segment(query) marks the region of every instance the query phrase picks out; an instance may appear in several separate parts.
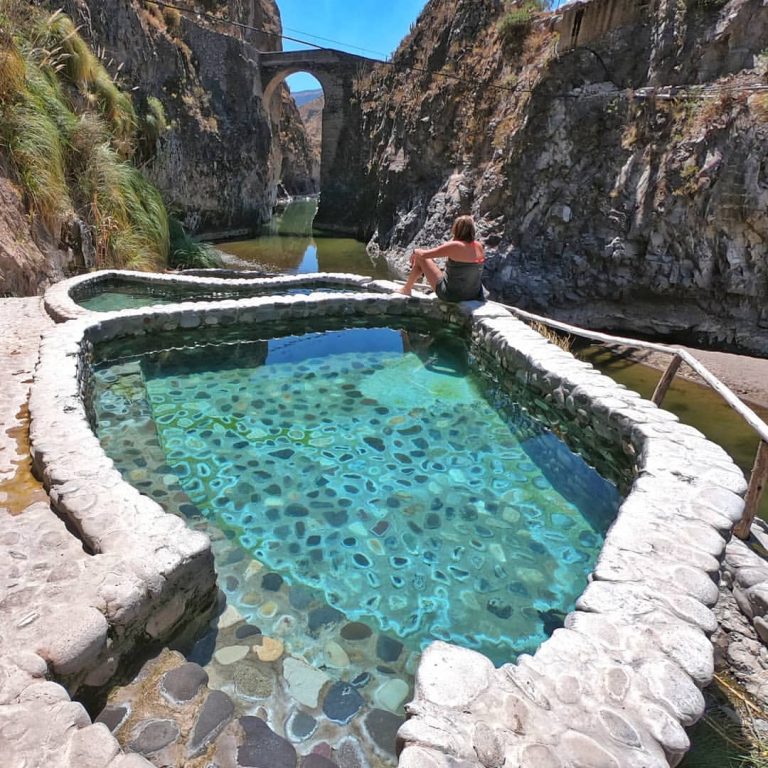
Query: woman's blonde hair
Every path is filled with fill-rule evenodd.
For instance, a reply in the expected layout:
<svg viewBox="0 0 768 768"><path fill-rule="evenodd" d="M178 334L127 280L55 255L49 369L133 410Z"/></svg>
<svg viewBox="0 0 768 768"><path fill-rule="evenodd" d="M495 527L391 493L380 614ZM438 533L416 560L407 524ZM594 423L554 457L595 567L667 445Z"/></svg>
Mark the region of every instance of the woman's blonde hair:
<svg viewBox="0 0 768 768"><path fill-rule="evenodd" d="M475 240L475 225L472 217L467 215L457 217L452 226L451 235L454 240L471 243Z"/></svg>

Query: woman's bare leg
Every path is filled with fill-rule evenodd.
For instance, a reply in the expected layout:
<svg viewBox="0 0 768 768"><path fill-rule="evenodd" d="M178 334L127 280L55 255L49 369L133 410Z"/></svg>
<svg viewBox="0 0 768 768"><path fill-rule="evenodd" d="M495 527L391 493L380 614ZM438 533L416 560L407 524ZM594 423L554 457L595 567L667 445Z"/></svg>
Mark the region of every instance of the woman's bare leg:
<svg viewBox="0 0 768 768"><path fill-rule="evenodd" d="M423 275L426 278L433 290L443 274L442 270L438 267L432 259L426 259L419 255L415 255L413 261L413 265L405 284L400 292L406 295L410 295L414 286Z"/></svg>

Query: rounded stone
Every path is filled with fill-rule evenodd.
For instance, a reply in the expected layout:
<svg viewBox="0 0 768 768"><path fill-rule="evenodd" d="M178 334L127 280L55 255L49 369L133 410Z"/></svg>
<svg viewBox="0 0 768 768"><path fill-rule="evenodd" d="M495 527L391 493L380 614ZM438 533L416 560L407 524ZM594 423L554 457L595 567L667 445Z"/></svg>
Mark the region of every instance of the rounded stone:
<svg viewBox="0 0 768 768"><path fill-rule="evenodd" d="M560 760L554 752L547 746L538 744L525 746L522 755L521 765L525 765L536 766L536 768L561 768L562 764Z"/></svg>
<svg viewBox="0 0 768 768"><path fill-rule="evenodd" d="M342 647L333 640L325 644L324 653L326 666L336 669L344 669L348 667L350 662L349 657Z"/></svg>
<svg viewBox="0 0 768 768"><path fill-rule="evenodd" d="M280 639L267 636L262 636L261 643L253 646L253 650L261 661L266 662L272 662L281 658L284 652L284 644Z"/></svg>
<svg viewBox="0 0 768 768"><path fill-rule="evenodd" d="M227 605L227 606L223 613L216 619L212 623L221 630L229 628L243 621L243 616L233 605Z"/></svg>
<svg viewBox="0 0 768 768"><path fill-rule="evenodd" d="M410 689L408 685L404 680L397 678L393 678L383 683L376 691L374 695L374 699L377 705L384 709L395 712L399 709L409 694Z"/></svg>
<svg viewBox="0 0 768 768"><path fill-rule="evenodd" d="M267 591L278 592L283 583L283 577L276 573L272 572L263 575L261 584L262 588Z"/></svg>
<svg viewBox="0 0 768 768"><path fill-rule="evenodd" d="M214 655L215 660L221 665L226 666L233 664L243 659L247 656L249 649L247 646L239 646L228 646L217 650Z"/></svg>
<svg viewBox="0 0 768 768"><path fill-rule="evenodd" d="M289 694L297 701L307 707L314 708L318 705L320 692L324 686L330 679L326 673L308 664L303 660L288 656L283 665L283 676L286 682Z"/></svg>
<svg viewBox="0 0 768 768"><path fill-rule="evenodd" d="M238 765L244 768L296 768L297 756L295 748L285 739L274 733L264 721L256 717L246 716L240 718L238 722L242 728L244 737L242 745L238 748L237 757Z"/></svg>
<svg viewBox="0 0 768 768"><path fill-rule="evenodd" d="M339 768L339 766L334 762L327 758L317 754L310 754L303 758L300 764L300 768Z"/></svg>
<svg viewBox="0 0 768 768"><path fill-rule="evenodd" d="M371 628L367 625L360 622L351 622L342 627L340 634L342 638L349 641L357 641L369 638L372 634Z"/></svg>
<svg viewBox="0 0 768 768"><path fill-rule="evenodd" d="M386 635L379 635L377 640L376 651L378 658L382 661L389 663L395 662L399 657L403 648L403 644L399 641Z"/></svg>
<svg viewBox="0 0 768 768"><path fill-rule="evenodd" d="M340 622L345 617L340 611L330 606L324 606L311 611L308 617L308 624L310 632L316 633L322 626L329 626Z"/></svg>
<svg viewBox="0 0 768 768"><path fill-rule="evenodd" d="M312 594L310 590L301 585L290 586L289 595L289 601L292 607L298 610L303 610L308 607L312 600Z"/></svg>
<svg viewBox="0 0 768 768"><path fill-rule="evenodd" d="M150 720L141 722L136 729L135 734L128 746L133 751L145 755L149 755L162 749L175 741L180 736L180 730L177 722L167 720Z"/></svg>
<svg viewBox="0 0 768 768"><path fill-rule="evenodd" d="M188 662L175 669L171 670L164 675L161 684L161 692L167 697L177 702L184 702L189 701L195 697L203 686L208 682L208 676L204 669L197 664Z"/></svg>
<svg viewBox="0 0 768 768"><path fill-rule="evenodd" d="M352 720L364 704L364 700L357 690L347 683L341 681L334 684L328 692L323 703L323 711L329 719L340 724L346 724Z"/></svg>
<svg viewBox="0 0 768 768"><path fill-rule="evenodd" d="M405 718L381 709L373 709L364 717L364 724L367 732L371 740L382 750L394 756L396 751L396 734L401 725L405 722Z"/></svg>
<svg viewBox="0 0 768 768"><path fill-rule="evenodd" d="M292 740L299 742L306 740L313 734L317 727L317 722L315 718L308 714L302 711L298 711L290 720L286 729L291 736Z"/></svg>
<svg viewBox="0 0 768 768"><path fill-rule="evenodd" d="M261 635L262 633L260 628L254 625L249 624L245 624L237 628L235 632L235 637L238 639L244 639L252 637L257 635Z"/></svg>
<svg viewBox="0 0 768 768"><path fill-rule="evenodd" d="M277 613L278 607L275 602L269 601L261 606L259 613L262 617L267 618L271 618Z"/></svg>
<svg viewBox="0 0 768 768"><path fill-rule="evenodd" d="M113 733L117 731L125 720L129 712L128 706L122 705L107 705L98 716L94 722L102 723L106 725L109 730Z"/></svg>
<svg viewBox="0 0 768 768"><path fill-rule="evenodd" d="M234 704L228 695L220 691L212 691L207 697L198 717L188 748L188 754L194 755L199 752L217 736L232 717L235 711Z"/></svg>
<svg viewBox="0 0 768 768"><path fill-rule="evenodd" d="M242 661L233 668L232 677L237 695L244 698L261 700L269 698L273 694L275 687L274 669L246 661Z"/></svg>

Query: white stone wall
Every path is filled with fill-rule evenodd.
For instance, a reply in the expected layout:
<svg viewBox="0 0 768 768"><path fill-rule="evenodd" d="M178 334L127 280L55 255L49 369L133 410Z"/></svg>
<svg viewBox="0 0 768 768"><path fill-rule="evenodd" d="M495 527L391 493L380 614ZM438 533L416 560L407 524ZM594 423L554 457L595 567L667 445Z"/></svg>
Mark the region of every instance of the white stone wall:
<svg viewBox="0 0 768 768"><path fill-rule="evenodd" d="M208 543L122 480L90 430L80 393L91 344L116 337L194 327L257 323L278 319L428 316L468 329L477 348L494 357L502 368L581 425L628 455L637 476L605 543L589 585L562 628L533 655L498 669L476 652L436 642L426 650L418 670L414 700L407 709L411 717L400 730L402 768L438 768L572 765L651 768L677 764L689 745L684 728L699 719L705 706L700 691L713 674L713 653L708 637L714 629L715 580L731 526L741 513L745 479L724 451L693 430L552 344L495 304L450 305L435 300L374 293L344 293L260 298L128 311L73 321L54 329L45 339L31 403L33 456L55 505L96 554L121 559L120 577L104 605L112 634L129 645L174 630L185 610L211 588L213 573ZM92 672L104 663L103 647L92 655Z"/></svg>

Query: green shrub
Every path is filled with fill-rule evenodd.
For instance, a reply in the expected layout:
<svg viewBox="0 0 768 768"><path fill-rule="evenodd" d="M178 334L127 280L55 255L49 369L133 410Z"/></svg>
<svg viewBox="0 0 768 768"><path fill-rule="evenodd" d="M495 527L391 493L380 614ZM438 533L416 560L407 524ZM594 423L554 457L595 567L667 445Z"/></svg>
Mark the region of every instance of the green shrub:
<svg viewBox="0 0 768 768"><path fill-rule="evenodd" d="M537 0L525 0L527 1L514 8L503 16L498 23L498 32L503 45L509 50L517 51L521 48L530 30L532 22L537 14L546 8L546 4Z"/></svg>
<svg viewBox="0 0 768 768"><path fill-rule="evenodd" d="M162 103L156 97L148 97L145 114L141 118L137 137L138 147L138 159L142 162L146 162L154 156L158 140L168 129L168 123Z"/></svg>
<svg viewBox="0 0 768 768"><path fill-rule="evenodd" d="M131 96L120 89L77 32L70 19L60 12L48 16L26 3L18 4L15 0L0 0L0 149L5 148L31 211L41 216L54 234L65 219L77 214L94 228L98 265L158 270L166 265L169 251L168 215L159 193L129 161L136 153L138 123ZM141 126L154 142L167 125L160 101L150 99Z"/></svg>
<svg viewBox="0 0 768 768"><path fill-rule="evenodd" d="M199 242L186 232L180 222L171 216L169 220L170 240L170 252L168 261L169 267L176 269L195 268L213 268L222 266L221 260L216 249L206 243Z"/></svg>
<svg viewBox="0 0 768 768"><path fill-rule="evenodd" d="M173 8L165 7L162 11L163 18L168 29L174 31L178 29L181 23L181 14L177 9Z"/></svg>
<svg viewBox="0 0 768 768"><path fill-rule="evenodd" d="M82 180L83 189L88 200L90 218L97 231L97 258L100 266L112 265L120 268L155 269L161 267L167 260L169 249L169 233L167 213L158 192L135 167L121 160L116 151L106 142L93 149Z"/></svg>
<svg viewBox="0 0 768 768"><path fill-rule="evenodd" d="M52 56L59 61L63 71L70 82L83 88L92 85L101 67L100 63L77 31L76 27L69 17L58 11L43 21L42 34L45 44Z"/></svg>

